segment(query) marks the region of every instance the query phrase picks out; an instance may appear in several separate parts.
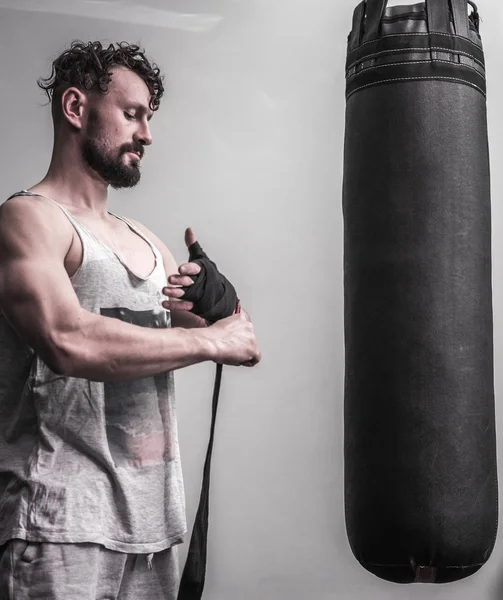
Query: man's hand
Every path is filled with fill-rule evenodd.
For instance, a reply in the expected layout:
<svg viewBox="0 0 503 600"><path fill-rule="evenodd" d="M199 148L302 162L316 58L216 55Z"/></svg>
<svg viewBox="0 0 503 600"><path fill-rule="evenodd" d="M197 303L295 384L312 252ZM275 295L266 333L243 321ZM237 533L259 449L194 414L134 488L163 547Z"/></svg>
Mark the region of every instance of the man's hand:
<svg viewBox="0 0 503 600"><path fill-rule="evenodd" d="M162 303L164 307L174 311L188 311L203 319L207 325L234 314L239 303L239 299L233 285L220 273L216 264L207 255L197 240L195 235L190 226L185 232L185 242L189 252L189 262L183 264L178 267L178 273L169 275L168 280L169 286L163 287L163 293L168 296L169 300Z"/></svg>
<svg viewBox="0 0 503 600"><path fill-rule="evenodd" d="M193 281L189 275L198 275L201 269L199 265L191 262L181 264L178 268L178 274L172 275L168 278L168 286L161 291L170 299L162 302L163 307L169 310L179 310L190 311L193 307L193 302L181 300L185 292L180 287L193 285ZM188 249L197 239L191 227L185 230L185 243Z"/></svg>
<svg viewBox="0 0 503 600"><path fill-rule="evenodd" d="M203 334L212 340L216 349L216 354L213 362L229 365L252 367L259 363L262 357L256 342L253 326L247 313L242 310L241 312L220 320L206 329Z"/></svg>

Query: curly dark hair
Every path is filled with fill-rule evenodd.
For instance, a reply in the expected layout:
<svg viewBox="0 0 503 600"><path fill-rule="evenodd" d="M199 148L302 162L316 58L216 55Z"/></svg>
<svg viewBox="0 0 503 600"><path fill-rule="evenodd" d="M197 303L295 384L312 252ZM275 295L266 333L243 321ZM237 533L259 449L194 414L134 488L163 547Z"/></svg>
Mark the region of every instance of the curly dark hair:
<svg viewBox="0 0 503 600"><path fill-rule="evenodd" d="M96 90L103 94L108 93L108 85L112 78L110 68L117 66L124 66L138 74L145 82L150 92L150 109L156 111L159 107L161 98L164 92L163 78L157 65L146 58L145 51L138 46L126 42L112 43L105 49L99 41L85 43L79 40L75 40L68 49L53 61L51 75L47 78L40 78L36 81L38 86L45 91L52 105L53 118L57 116L56 105L62 94L67 88L75 86L80 89Z"/></svg>

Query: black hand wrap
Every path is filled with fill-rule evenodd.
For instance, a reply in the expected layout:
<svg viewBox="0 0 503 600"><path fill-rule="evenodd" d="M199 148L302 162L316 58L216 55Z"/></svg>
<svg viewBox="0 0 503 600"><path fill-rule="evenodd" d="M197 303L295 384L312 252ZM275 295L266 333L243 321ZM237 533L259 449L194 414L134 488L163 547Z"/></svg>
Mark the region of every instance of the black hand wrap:
<svg viewBox="0 0 503 600"><path fill-rule="evenodd" d="M185 293L183 299L194 303L191 312L212 323L229 316L235 312L238 300L237 294L233 286L219 271L215 263L210 260L197 241L189 247L189 261L200 265L201 269L200 273L196 275L190 275L194 283L189 286L181 286Z"/></svg>

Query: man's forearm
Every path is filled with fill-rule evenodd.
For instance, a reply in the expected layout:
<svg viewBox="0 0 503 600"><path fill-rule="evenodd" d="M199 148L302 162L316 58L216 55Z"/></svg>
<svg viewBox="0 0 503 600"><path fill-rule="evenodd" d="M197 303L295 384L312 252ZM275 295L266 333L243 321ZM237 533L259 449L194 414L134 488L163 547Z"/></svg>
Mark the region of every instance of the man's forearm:
<svg viewBox="0 0 503 600"><path fill-rule="evenodd" d="M59 336L59 348L58 371L67 376L84 378L96 381L112 381L141 378L185 367L208 360L216 360L217 352L216 345L205 332L204 328L200 329L167 328L157 329L130 324L114 318L99 315L83 310L79 319L79 326L73 330Z"/></svg>

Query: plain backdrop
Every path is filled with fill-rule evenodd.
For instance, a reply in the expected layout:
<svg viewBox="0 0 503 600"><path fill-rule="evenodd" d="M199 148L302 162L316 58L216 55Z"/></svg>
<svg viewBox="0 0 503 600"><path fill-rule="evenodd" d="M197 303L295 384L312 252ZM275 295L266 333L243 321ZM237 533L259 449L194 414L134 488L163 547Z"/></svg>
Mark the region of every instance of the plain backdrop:
<svg viewBox="0 0 503 600"><path fill-rule="evenodd" d="M415 599L498 600L503 597L503 537L499 537L491 559L479 573L465 580L445 585L418 584L402 586L383 581L365 571L352 556L346 537L343 506L343 330L342 215L341 206L345 96L344 68L347 36L357 0L0 0L0 198L39 182L47 171L52 145L50 110L35 79L49 75L52 60L75 39L139 43L165 74L166 94L151 123L154 144L146 150L140 184L131 190L110 192L110 210L141 220L167 243L179 263L187 261L183 229L192 225L201 244L235 286L253 320L264 360L254 369L224 367L212 478L210 539L205 600L396 600ZM503 412L499 403L503 367L502 210L503 106L502 55L503 6L496 0L480 0L481 28L486 56L492 181L496 389L500 464L503 450ZM215 364L207 362L175 373L179 425L190 529L197 504L208 434Z"/></svg>

